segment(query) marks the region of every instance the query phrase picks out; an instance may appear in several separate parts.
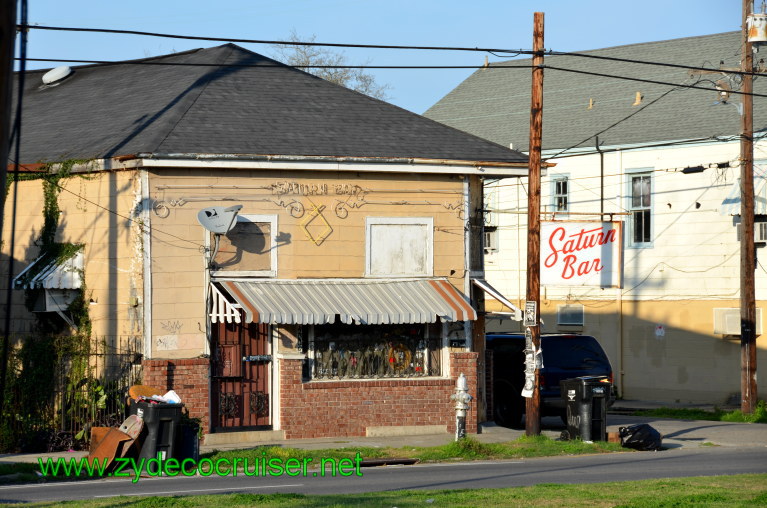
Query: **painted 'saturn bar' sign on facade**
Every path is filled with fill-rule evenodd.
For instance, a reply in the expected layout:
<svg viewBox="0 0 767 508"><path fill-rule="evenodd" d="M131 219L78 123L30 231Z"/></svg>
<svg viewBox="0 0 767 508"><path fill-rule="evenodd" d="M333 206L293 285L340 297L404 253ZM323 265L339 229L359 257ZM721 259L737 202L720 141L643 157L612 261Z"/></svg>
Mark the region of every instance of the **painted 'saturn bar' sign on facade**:
<svg viewBox="0 0 767 508"><path fill-rule="evenodd" d="M622 239L621 222L584 222L554 221L541 223L541 285L566 285L612 287L621 287L622 259Z"/></svg>

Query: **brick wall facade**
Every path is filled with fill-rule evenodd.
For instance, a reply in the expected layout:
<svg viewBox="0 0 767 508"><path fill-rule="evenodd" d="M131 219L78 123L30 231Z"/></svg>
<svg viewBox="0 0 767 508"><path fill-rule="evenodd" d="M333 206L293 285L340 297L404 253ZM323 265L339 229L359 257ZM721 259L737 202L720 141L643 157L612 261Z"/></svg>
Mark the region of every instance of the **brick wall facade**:
<svg viewBox="0 0 767 508"><path fill-rule="evenodd" d="M417 379L389 379L358 381L302 381L302 360L280 360L280 405L282 428L287 439L348 436L365 436L367 427L434 425L446 425L449 433L455 432L455 418L454 403L449 397L454 393L456 377L463 372L467 379L470 393L475 398L466 417L466 433L477 433L477 353L462 352L450 354L450 379L431 378ZM208 396L210 360L203 358L189 359L155 359L143 361L143 384L166 390L176 390L192 417L201 418L206 429L211 412Z"/></svg>
<svg viewBox="0 0 767 508"><path fill-rule="evenodd" d="M143 384L166 390L174 390L179 396L182 402L188 410L190 417L200 418L203 423L203 427L207 429L208 425L210 404L208 398L210 360L206 358L194 358L192 359L155 359L143 361Z"/></svg>
<svg viewBox="0 0 767 508"><path fill-rule="evenodd" d="M446 425L449 432L455 432L455 419L454 402L449 399L454 392L456 377L463 372L468 381L470 394L475 398L466 417L466 433L477 433L476 395L477 391L477 353L463 352L450 354L451 379L388 379L361 381L326 381L302 382L301 361L284 359L280 361L281 425L287 439L345 436L365 436L367 427L394 426Z"/></svg>

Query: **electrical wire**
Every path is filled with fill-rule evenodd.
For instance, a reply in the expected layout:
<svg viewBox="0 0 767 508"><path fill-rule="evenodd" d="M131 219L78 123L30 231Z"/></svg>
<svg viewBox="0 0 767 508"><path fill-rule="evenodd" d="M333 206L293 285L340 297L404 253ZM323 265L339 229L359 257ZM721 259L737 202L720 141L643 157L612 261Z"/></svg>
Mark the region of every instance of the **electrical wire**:
<svg viewBox="0 0 767 508"><path fill-rule="evenodd" d="M654 66L659 66L696 71L718 71L725 72L729 74L735 74L753 76L767 76L767 73L729 69L728 70L699 66L701 67L683 65L664 62L651 61L604 56L605 55L593 55L584 53L555 51L551 50L546 52L547 55L558 56L570 56L620 62Z"/></svg>
<svg viewBox="0 0 767 508"><path fill-rule="evenodd" d="M681 85L662 81L631 77L580 70L563 68L554 66L544 65L544 69L588 75L599 77L604 77L631 81L652 84L665 85L683 88L697 89L701 90L719 92L716 88L710 88L693 85ZM729 93L733 94L754 96L755 97L767 97L767 94L750 93L733 90L730 90Z"/></svg>
<svg viewBox="0 0 767 508"><path fill-rule="evenodd" d="M668 90L653 100L630 114L598 132L587 137L576 144L562 150L550 157L547 157L544 161L554 159L563 154L602 134L633 117L659 101L674 91L678 90L680 88L676 87Z"/></svg>
<svg viewBox="0 0 767 508"><path fill-rule="evenodd" d="M45 58L29 58L28 61L67 63L107 64L161 66L216 67L250 68L269 69L267 68L282 69L289 66L282 64L277 65L263 64L214 64L182 62L159 62L144 60L116 61L106 60ZM364 65L318 65L296 66L296 68L327 69L370 69L399 70L482 69L532 69L532 65L499 65L495 64L487 67L483 65ZM587 71L543 65L542 68L551 70L638 82L702 90L718 93L720 89L691 85L682 85L670 82ZM767 94L730 90L729 93L740 95L758 97L767 97ZM696 82L711 81L703 79Z"/></svg>
<svg viewBox="0 0 767 508"><path fill-rule="evenodd" d="M373 44L357 44L287 41L213 37L207 36L192 36L132 30L74 27L59 27L23 24L18 24L18 30L23 31L32 30L44 30L101 33L148 36L153 37L220 42L277 45L304 46L317 46L345 48L382 49L415 50L457 51L500 53L523 54L533 54L533 51L518 49L510 49L467 47L429 46L387 45Z"/></svg>
<svg viewBox="0 0 767 508"><path fill-rule="evenodd" d="M222 67L245 68L257 68L262 69L266 68L283 69L287 67L293 67L303 69L403 69L407 70L458 69L479 69L486 68L482 65L368 65L304 65L290 66L286 64L238 64L171 62L157 62L141 60L121 61L78 59L28 58L27 61L63 63L112 64L144 66L176 66L199 67ZM499 68L510 69L532 69L531 65L508 65Z"/></svg>
<svg viewBox="0 0 767 508"><path fill-rule="evenodd" d="M445 46L387 45L377 44L335 43L326 43L310 41L289 41L215 37L207 36L195 36L152 32L132 30L76 27L60 27L36 25L19 24L17 29L23 31L36 30L66 31L134 35L190 40L198 40L216 42L233 42L255 44L305 46L315 46L345 48L412 50L487 52L499 57L498 53L506 53L510 56L529 55L536 55L535 50ZM653 61L631 59L588 54L584 53L547 50L538 53L545 55L558 56L567 56L614 61L644 65L661 66L689 70L712 71L719 71L719 69ZM757 76L767 76L765 73L733 70L727 73Z"/></svg>
<svg viewBox="0 0 767 508"><path fill-rule="evenodd" d="M84 201L97 207L105 211L139 226L142 234L147 226L143 223L106 207L64 187L54 182L54 184L61 190L69 193ZM149 227L149 233L159 233L184 242L192 244L201 249L205 249L205 246L198 243L161 230L159 230L154 227Z"/></svg>

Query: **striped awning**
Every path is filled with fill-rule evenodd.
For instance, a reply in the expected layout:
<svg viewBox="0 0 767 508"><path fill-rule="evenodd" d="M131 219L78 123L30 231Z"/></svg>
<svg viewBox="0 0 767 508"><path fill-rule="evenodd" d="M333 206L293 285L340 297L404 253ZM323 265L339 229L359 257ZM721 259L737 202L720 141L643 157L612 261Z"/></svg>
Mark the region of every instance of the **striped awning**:
<svg viewBox="0 0 767 508"><path fill-rule="evenodd" d="M48 256L42 256L38 258L13 279L13 289L35 289L39 288L50 289L78 289L82 287L82 275L84 267L84 256L82 250L79 250L67 258L63 259L52 259Z"/></svg>
<svg viewBox="0 0 767 508"><path fill-rule="evenodd" d="M304 279L296 280L261 279L245 281L213 281L216 299L220 294L223 299L216 300L215 316L211 313L212 321L240 322L231 316L240 309L244 312L246 322L290 324L327 324L336 322L336 315L343 324L384 324L433 323L439 319L443 321L457 321L476 320L477 315L466 297L445 279L373 280L363 279Z"/></svg>
<svg viewBox="0 0 767 508"><path fill-rule="evenodd" d="M740 179L733 183L726 198L724 199L720 208L720 215L741 215L741 190ZM754 181L754 211L755 215L767 215L767 178L760 176L755 176Z"/></svg>

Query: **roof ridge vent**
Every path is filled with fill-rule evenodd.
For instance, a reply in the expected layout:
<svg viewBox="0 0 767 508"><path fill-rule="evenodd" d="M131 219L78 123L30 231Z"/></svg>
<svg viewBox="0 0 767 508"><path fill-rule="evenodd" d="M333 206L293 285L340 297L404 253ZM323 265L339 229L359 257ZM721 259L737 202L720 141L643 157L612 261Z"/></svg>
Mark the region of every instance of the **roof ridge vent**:
<svg viewBox="0 0 767 508"><path fill-rule="evenodd" d="M73 73L72 67L66 66L60 66L50 70L43 75L42 78L43 85L48 86L54 86L59 84Z"/></svg>

